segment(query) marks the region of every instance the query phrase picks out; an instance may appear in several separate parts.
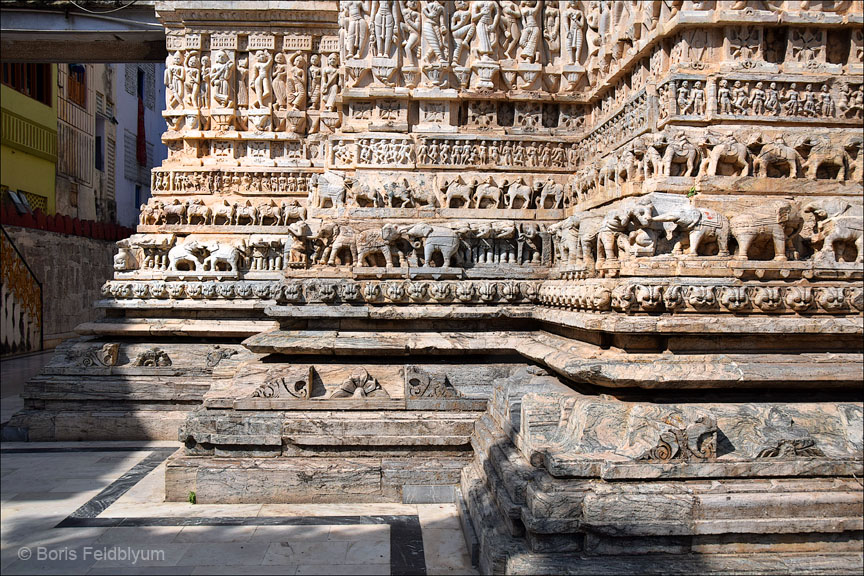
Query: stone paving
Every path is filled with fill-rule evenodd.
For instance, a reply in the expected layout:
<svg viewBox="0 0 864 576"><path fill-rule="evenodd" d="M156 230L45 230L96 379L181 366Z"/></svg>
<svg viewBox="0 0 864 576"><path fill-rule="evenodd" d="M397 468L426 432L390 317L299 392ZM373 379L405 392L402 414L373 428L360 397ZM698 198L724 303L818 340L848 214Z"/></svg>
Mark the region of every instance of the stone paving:
<svg viewBox="0 0 864 576"><path fill-rule="evenodd" d="M170 442L6 443L0 452L2 479L0 526L2 530L2 561L0 565L3 574L263 574L475 574L461 529L457 504L214 505L164 502L164 458L180 445Z"/></svg>

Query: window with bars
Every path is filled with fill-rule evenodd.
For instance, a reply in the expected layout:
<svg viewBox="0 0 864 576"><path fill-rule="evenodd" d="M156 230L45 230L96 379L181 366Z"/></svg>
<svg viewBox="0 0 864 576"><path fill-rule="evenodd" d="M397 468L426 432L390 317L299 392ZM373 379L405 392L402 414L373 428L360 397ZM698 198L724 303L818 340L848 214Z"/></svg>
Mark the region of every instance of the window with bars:
<svg viewBox="0 0 864 576"><path fill-rule="evenodd" d="M67 99L83 108L86 108L87 87L86 84L86 69L84 65L78 64L68 64Z"/></svg>
<svg viewBox="0 0 864 576"><path fill-rule="evenodd" d="M48 106L52 106L52 85L51 64L44 64L2 63L2 83L19 92Z"/></svg>

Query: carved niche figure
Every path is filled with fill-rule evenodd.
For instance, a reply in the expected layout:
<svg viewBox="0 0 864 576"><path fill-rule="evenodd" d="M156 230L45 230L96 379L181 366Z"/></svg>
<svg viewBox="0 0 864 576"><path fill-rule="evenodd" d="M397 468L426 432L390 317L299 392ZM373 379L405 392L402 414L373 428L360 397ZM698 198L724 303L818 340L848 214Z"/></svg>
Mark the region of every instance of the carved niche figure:
<svg viewBox="0 0 864 576"><path fill-rule="evenodd" d="M234 92L233 87L234 65L232 59L225 50L220 50L215 53L212 71L210 75L210 82L213 87L212 95L213 99L218 106L225 108L230 108L234 106Z"/></svg>
<svg viewBox="0 0 864 576"><path fill-rule="evenodd" d="M499 11L497 3L491 0L475 0L471 5L471 21L474 28L476 39L475 51L479 58L483 60L492 60L497 42L497 37L496 30L499 24Z"/></svg>
<svg viewBox="0 0 864 576"><path fill-rule="evenodd" d="M397 40L396 15L397 8L395 0L376 0L373 4L372 10L373 26L373 42L372 44L375 49L375 57L381 57L388 58L392 56L391 52L394 40Z"/></svg>
<svg viewBox="0 0 864 576"><path fill-rule="evenodd" d="M541 6L538 0L522 0L520 7L522 27L519 44L520 50L520 59L533 63L538 62L541 34L541 30L538 21Z"/></svg>
<svg viewBox="0 0 864 576"><path fill-rule="evenodd" d="M447 27L446 11L440 0L428 0L423 8L422 35L425 46L424 61L431 63L437 62L442 63L448 62Z"/></svg>
<svg viewBox="0 0 864 576"><path fill-rule="evenodd" d="M199 53L196 51L191 51L186 54L184 65L184 86L183 90L185 98L185 105L196 109L201 107L200 94L201 96L201 77Z"/></svg>
<svg viewBox="0 0 864 576"><path fill-rule="evenodd" d="M583 46L586 22L584 14L578 7L577 0L569 0L565 14L567 25L566 47L572 64L579 64Z"/></svg>
<svg viewBox="0 0 864 576"><path fill-rule="evenodd" d="M280 52L275 55L274 62L272 85L274 96L274 108L281 110L286 108L287 98L287 75L288 69L287 58L284 52Z"/></svg>
<svg viewBox="0 0 864 576"><path fill-rule="evenodd" d="M347 11L347 32L345 38L345 47L347 58L361 58L369 36L369 25L366 19L367 15L366 0L346 0L342 3Z"/></svg>
<svg viewBox="0 0 864 576"><path fill-rule="evenodd" d="M183 59L180 52L176 52L172 55L169 55L166 59L166 66L164 74L164 81L166 88L166 101L168 109L175 109L183 106L184 98L184 74Z"/></svg>
<svg viewBox="0 0 864 576"><path fill-rule="evenodd" d="M249 108L267 108L272 102L273 91L271 70L273 63L273 58L268 50L259 50L255 55L255 59L252 69L250 81Z"/></svg>
<svg viewBox="0 0 864 576"><path fill-rule="evenodd" d="M455 0L453 13L451 17L451 33L454 45L453 60L453 64L460 65L463 54L469 50L471 41L474 37L476 28L472 20L472 10L469 6L468 2L464 0Z"/></svg>
<svg viewBox="0 0 864 576"><path fill-rule="evenodd" d="M319 109L321 105L322 81L321 54L312 54L310 57L308 71L308 98L309 108L313 110Z"/></svg>
<svg viewBox="0 0 864 576"><path fill-rule="evenodd" d="M519 6L518 0L504 0L501 4L500 25L502 32L502 52L504 57L512 60L516 58L516 51L521 37L520 30L521 12Z"/></svg>
<svg viewBox="0 0 864 576"><path fill-rule="evenodd" d="M340 91L339 80L338 57L336 53L331 53L327 59L327 63L323 70L322 75L323 79L322 83L323 107L324 111L332 112L336 110L336 101Z"/></svg>
<svg viewBox="0 0 864 576"><path fill-rule="evenodd" d="M249 62L248 55L239 56L237 63L237 103L239 107L244 107L248 105L249 99L249 87L248 80Z"/></svg>
<svg viewBox="0 0 864 576"><path fill-rule="evenodd" d="M559 54L560 46L560 13L555 3L546 3L543 15L543 37L545 41L548 58L550 62Z"/></svg>
<svg viewBox="0 0 864 576"><path fill-rule="evenodd" d="M416 65L418 58L418 53L420 45L421 30L420 19L420 14L417 0L401 0L399 3L401 18L399 26L402 38L401 46L404 52L405 58Z"/></svg>
<svg viewBox="0 0 864 576"><path fill-rule="evenodd" d="M306 62L304 54L301 51L291 56L287 76L286 86L288 99L287 103L290 109L295 110L305 110L307 101L307 83Z"/></svg>

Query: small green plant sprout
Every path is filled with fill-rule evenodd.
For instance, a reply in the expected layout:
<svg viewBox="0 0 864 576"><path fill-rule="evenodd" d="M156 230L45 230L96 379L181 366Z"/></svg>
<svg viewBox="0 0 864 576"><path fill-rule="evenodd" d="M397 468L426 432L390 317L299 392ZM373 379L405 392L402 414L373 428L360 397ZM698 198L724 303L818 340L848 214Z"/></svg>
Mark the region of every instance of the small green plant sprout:
<svg viewBox="0 0 864 576"><path fill-rule="evenodd" d="M193 504L197 504L197 499L195 491L190 491L188 495L188 499L189 503Z"/></svg>
<svg viewBox="0 0 864 576"><path fill-rule="evenodd" d="M695 186L691 186L687 193L687 198L691 198L697 195L698 191L696 190Z"/></svg>

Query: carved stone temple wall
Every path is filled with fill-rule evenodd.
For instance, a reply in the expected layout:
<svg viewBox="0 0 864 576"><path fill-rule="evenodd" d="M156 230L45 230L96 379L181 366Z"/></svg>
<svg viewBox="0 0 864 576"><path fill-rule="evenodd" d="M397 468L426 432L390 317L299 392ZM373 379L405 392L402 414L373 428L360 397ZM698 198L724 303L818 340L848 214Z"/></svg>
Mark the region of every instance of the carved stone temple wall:
<svg viewBox="0 0 864 576"><path fill-rule="evenodd" d="M114 278L103 287L105 320L84 324L28 389L25 409L10 423L37 439L181 438L185 446L167 462L166 498L214 503L460 500L482 573L857 572L862 567L862 333L864 42L862 2L837 0L471 1L358 0L338 2L164 2L156 8L167 32L165 140L170 157L152 172L153 198L143 208L137 234L118 245Z"/></svg>

